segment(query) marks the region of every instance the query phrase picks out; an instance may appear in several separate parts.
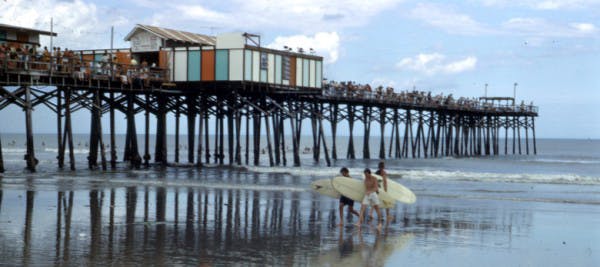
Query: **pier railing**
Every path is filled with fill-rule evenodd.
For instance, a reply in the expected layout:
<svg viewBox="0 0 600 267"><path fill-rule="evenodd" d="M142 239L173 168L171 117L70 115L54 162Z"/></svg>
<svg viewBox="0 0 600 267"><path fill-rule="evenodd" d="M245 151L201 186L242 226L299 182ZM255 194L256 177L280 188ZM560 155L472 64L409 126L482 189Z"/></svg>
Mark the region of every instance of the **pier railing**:
<svg viewBox="0 0 600 267"><path fill-rule="evenodd" d="M43 58L32 57L26 60L14 59L7 56L0 58L0 68L5 73L70 77L79 81L102 80L108 80L119 81L123 84L130 84L134 83L146 85L150 82L169 82L169 69L147 66L92 60L83 60L80 56ZM495 113L519 113L538 114L538 107L531 104L510 105L465 98L453 99L451 95L445 96L432 96L424 92L416 91L406 91L399 93L390 91L357 89L357 86L347 87L342 87L324 83L322 91L322 99L334 101L360 102L374 104L382 104L392 106L398 106L429 110L440 109L455 111L461 111Z"/></svg>
<svg viewBox="0 0 600 267"><path fill-rule="evenodd" d="M465 111L495 113L507 113L511 112L537 114L538 110L538 106L522 104L514 105L487 102L479 100L460 98L456 100L451 97L436 96L432 97L429 95L418 91L397 93L393 92L382 92L363 90L353 90L346 88L336 88L325 84L322 94L322 98L334 101L340 101L353 102L358 101L373 104L382 104L394 106L403 106L420 109L426 109L430 110L437 109L443 109L457 111Z"/></svg>
<svg viewBox="0 0 600 267"><path fill-rule="evenodd" d="M6 57L4 59L0 58L0 69L5 73L27 74L32 75L57 76L70 77L81 81L96 80L118 80L125 84L129 84L138 79L142 81L156 81L165 82L169 80L169 70L157 67L110 62L94 60L83 60L78 57L68 58L51 57L44 60L35 59L31 60L13 59Z"/></svg>

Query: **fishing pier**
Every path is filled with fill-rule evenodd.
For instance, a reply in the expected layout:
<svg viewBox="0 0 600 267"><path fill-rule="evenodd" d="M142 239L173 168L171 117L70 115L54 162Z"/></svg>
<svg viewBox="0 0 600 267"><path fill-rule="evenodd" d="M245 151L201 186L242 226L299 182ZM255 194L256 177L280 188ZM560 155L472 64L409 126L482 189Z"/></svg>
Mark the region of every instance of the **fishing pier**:
<svg viewBox="0 0 600 267"><path fill-rule="evenodd" d="M118 167L117 145L124 148L121 160L135 169L153 162L166 165L172 163L200 166L207 164L259 165L261 155L268 157L269 166L301 166L300 145L303 123L309 123L313 144L310 150L315 161L325 160L327 165L339 158L393 158L466 157L508 154L536 154L535 121L539 111L534 105L516 104L514 98L487 98L469 99L450 96L435 96L419 91L396 92L391 88L375 88L350 82L325 81L323 77L323 57L302 51L278 50L261 46L260 36L244 33L229 33L215 37L139 24L125 38L133 45L128 49L85 50L58 52L37 52L28 47L39 43L39 35L57 35L54 33L4 25L0 25L0 112L8 106L15 105L24 110L27 141L24 159L28 170L35 171L38 162L35 156L32 114L37 106L44 105L56 114L57 162L59 168L75 169L72 113L85 111L90 113L90 127L88 165L90 169ZM126 117L126 144L115 144L115 116L118 112ZM349 126L349 141L345 155L337 155L338 126L343 123ZM380 139L377 154L370 150L369 140L376 130L382 138L391 128L391 135ZM175 135L175 158L171 162L167 157L167 134ZM180 134L186 130L187 146L187 159L180 159ZM154 148L150 146L150 116L156 119ZM362 153L358 153L354 143L355 135L362 135ZM167 128L168 115L175 116L175 129ZM136 125L135 116L142 114L146 124ZM102 125L102 116L109 116L110 125ZM0 172L4 169L0 139ZM181 119L187 120L187 129L180 129ZM266 137L266 151L260 151L265 145L261 137ZM143 140L138 140L138 131L144 134ZM109 140L102 139L105 133L111 134ZM360 123L363 133L354 130ZM286 157L291 146L291 159Z"/></svg>

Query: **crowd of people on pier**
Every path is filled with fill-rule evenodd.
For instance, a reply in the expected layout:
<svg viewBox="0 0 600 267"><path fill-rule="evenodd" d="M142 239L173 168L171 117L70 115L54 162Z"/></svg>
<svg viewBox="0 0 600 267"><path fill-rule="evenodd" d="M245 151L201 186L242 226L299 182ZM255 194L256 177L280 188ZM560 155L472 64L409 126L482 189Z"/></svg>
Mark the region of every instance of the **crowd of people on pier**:
<svg viewBox="0 0 600 267"><path fill-rule="evenodd" d="M41 48L36 45L24 45L18 46L5 44L0 44L0 69L9 70L40 71L49 71L58 75L68 75L81 81L88 80L93 76L97 78L103 77L113 79L118 79L124 84L139 83L139 85L147 85L151 79L158 79L164 76L164 71L157 71L156 63L149 64L146 60L141 60L141 64L134 58L126 64L118 61L115 55L106 50L102 54L99 60L84 60L83 52L70 50L68 48L54 47L51 50L46 47Z"/></svg>
<svg viewBox="0 0 600 267"><path fill-rule="evenodd" d="M0 47L0 69L11 70L31 70L48 71L58 74L70 76L81 81L86 81L93 77L97 79L105 79L118 80L123 84L127 85L131 84L140 87L148 86L150 80L163 80L166 76L166 71L156 67L156 63L149 64L146 60L141 59L141 64L134 58L125 64L118 60L117 56L107 50L103 51L99 60L84 60L83 52L69 50L68 48L54 47L50 50L46 47L41 48L37 45L26 45L17 46L4 43ZM511 111L526 112L535 111L533 104L527 105L523 102L519 105L515 103L502 105L486 99L461 97L456 98L451 94L445 95L441 93L434 96L431 92L419 91L415 89L395 92L394 88L380 86L373 88L368 84L360 84L350 81L324 81L322 95L331 97L374 100L428 108L435 108L444 107L452 109L478 110L489 111ZM96 54L90 55L97 59Z"/></svg>
<svg viewBox="0 0 600 267"><path fill-rule="evenodd" d="M355 99L364 99L382 101L420 107L433 108L444 107L452 109L484 110L487 111L511 111L528 112L534 110L533 101L527 106L523 101L518 105L505 105L495 104L491 101L474 97L470 98L462 97L456 98L451 94L445 95L442 93L435 95L431 92L419 91L415 89L411 90L404 90L398 93L390 86L385 87L379 86L373 89L369 84L358 84L352 81L344 81L340 82L334 81L324 83L323 95L331 97Z"/></svg>

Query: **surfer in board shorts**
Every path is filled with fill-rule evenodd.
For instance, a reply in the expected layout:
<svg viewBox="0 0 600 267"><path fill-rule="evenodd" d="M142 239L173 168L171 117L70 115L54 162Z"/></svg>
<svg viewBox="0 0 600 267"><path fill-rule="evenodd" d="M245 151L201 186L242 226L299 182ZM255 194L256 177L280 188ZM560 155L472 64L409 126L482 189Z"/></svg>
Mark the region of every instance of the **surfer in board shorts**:
<svg viewBox="0 0 600 267"><path fill-rule="evenodd" d="M378 170L374 173L378 175L379 175L384 179L382 180L383 184L382 186L385 192L388 192L387 183L387 174L385 170L384 171L385 165L384 161L380 161L378 165ZM390 209L388 208L385 209L386 213L386 217L388 224L392 219L393 221L393 217L394 216L390 217ZM372 209L370 213L370 217L371 219L373 218L373 214Z"/></svg>
<svg viewBox="0 0 600 267"><path fill-rule="evenodd" d="M339 201L339 209L340 221L339 226L343 226L343 220L344 206L348 206L348 211L352 214L359 216L359 213L353 208L354 202L355 201L343 195L341 195ZM350 177L349 175L349 171L346 167L342 167L340 171L341 175L345 177Z"/></svg>
<svg viewBox="0 0 600 267"><path fill-rule="evenodd" d="M360 227L362 222L364 218L364 214L367 206L373 207L377 213L378 218L379 222L377 228L377 229L381 231L383 218L382 218L379 206L380 203L378 195L378 186L377 179L371 175L371 171L368 168L364 170L365 180L364 178L365 194L362 203L358 222L356 226Z"/></svg>

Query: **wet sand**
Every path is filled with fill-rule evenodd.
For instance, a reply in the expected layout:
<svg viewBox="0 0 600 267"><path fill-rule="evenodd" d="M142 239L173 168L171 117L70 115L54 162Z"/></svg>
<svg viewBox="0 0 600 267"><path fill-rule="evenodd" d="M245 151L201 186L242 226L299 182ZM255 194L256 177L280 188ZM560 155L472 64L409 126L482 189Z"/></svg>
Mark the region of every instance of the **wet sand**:
<svg viewBox="0 0 600 267"><path fill-rule="evenodd" d="M5 178L0 189L0 266L45 266L49 265L180 266L196 265L207 266L424 266L600 266L600 206L595 204L513 200L491 197L465 198L458 196L441 196L419 189L435 186L426 181L408 185L417 191L418 201L413 205L398 205L391 211L395 218L378 234L374 223L364 224L360 230L355 227L356 217L344 218L345 226L338 227L337 200L317 195L307 189L311 178L226 171L228 175L176 173L163 180L156 178L157 172L147 171L136 177L106 178L86 177L35 179L22 183ZM531 187L532 194L541 194L545 187ZM220 183L215 177L233 177ZM470 185L455 182L457 187Z"/></svg>

